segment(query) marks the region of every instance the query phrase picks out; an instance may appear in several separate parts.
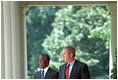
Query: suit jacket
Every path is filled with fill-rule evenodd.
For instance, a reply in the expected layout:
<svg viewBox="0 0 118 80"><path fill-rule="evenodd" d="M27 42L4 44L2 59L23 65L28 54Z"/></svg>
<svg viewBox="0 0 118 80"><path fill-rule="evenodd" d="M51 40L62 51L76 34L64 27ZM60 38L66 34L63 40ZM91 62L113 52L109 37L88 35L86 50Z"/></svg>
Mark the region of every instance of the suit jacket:
<svg viewBox="0 0 118 80"><path fill-rule="evenodd" d="M44 78L45 79L58 79L59 72L58 74L58 72L54 70L49 67L49 69L48 69ZM34 74L34 79L41 79L41 69L40 71Z"/></svg>
<svg viewBox="0 0 118 80"><path fill-rule="evenodd" d="M75 58L75 63L74 64L71 72L70 75L69 79L90 79L90 75L88 70L88 66L86 64L76 60ZM65 72L67 64L68 63L65 64L61 66L60 65L59 75L59 79L65 79Z"/></svg>

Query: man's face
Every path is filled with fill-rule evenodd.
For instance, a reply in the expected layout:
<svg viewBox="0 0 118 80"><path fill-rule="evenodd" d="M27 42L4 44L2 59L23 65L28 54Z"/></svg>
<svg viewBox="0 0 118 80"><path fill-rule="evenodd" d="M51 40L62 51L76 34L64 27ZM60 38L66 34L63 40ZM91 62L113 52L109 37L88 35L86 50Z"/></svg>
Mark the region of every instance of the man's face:
<svg viewBox="0 0 118 80"><path fill-rule="evenodd" d="M39 59L39 67L43 69L44 69L49 65L49 61L47 60L46 60L45 56L40 56Z"/></svg>
<svg viewBox="0 0 118 80"><path fill-rule="evenodd" d="M63 52L63 57L65 62L69 62L72 58L72 54L69 54L67 50L68 49L63 49L62 54Z"/></svg>

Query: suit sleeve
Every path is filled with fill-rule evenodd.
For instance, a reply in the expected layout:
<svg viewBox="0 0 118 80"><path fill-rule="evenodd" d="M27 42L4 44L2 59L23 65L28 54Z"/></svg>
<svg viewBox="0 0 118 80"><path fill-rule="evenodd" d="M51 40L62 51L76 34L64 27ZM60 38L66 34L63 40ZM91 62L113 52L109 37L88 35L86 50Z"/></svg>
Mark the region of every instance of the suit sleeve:
<svg viewBox="0 0 118 80"><path fill-rule="evenodd" d="M37 79L35 77L35 73L34 75L34 79Z"/></svg>
<svg viewBox="0 0 118 80"><path fill-rule="evenodd" d="M57 71L55 74L55 78L53 79L58 79L59 73Z"/></svg>
<svg viewBox="0 0 118 80"><path fill-rule="evenodd" d="M82 67L81 75L82 79L90 79L90 74L88 68L88 67L85 63Z"/></svg>
<svg viewBox="0 0 118 80"><path fill-rule="evenodd" d="M61 77L62 72L61 74L61 66L59 69L59 79L63 79Z"/></svg>

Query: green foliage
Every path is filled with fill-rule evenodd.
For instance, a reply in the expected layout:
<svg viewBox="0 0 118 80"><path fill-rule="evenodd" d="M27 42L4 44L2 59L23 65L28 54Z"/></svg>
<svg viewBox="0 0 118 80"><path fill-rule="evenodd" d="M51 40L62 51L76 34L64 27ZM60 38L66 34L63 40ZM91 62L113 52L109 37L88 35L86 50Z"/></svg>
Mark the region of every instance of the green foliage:
<svg viewBox="0 0 118 80"><path fill-rule="evenodd" d="M41 45L46 37L46 35L49 35L52 29L51 24L54 20L55 16L54 14L59 10L57 9L61 9L61 7L57 6L31 6L27 12L26 13L26 17L27 33L27 49L28 57L27 55L28 67L28 74L30 77L28 78L33 78L33 74L37 71L38 71L39 67L38 69L39 66L38 65L38 60L39 54L44 53L45 53L44 49Z"/></svg>
<svg viewBox="0 0 118 80"><path fill-rule="evenodd" d="M58 71L59 70L59 66L65 63L63 60L62 55L62 51L63 47L68 45L73 46L76 50L76 59L77 59L88 64L90 73L91 74L91 78L108 78L109 74L109 50L110 30L111 21L110 17L110 13L106 6L104 5L98 6L94 5L91 5L87 6L66 6L68 7L62 6L48 6L30 7L30 8L27 13L26 21L27 25L27 43L28 63L28 70L29 78L33 78L33 74L39 69L38 62L38 57L40 53L46 53L51 57L50 66L53 68Z"/></svg>
<svg viewBox="0 0 118 80"><path fill-rule="evenodd" d="M110 77L113 79L117 79L117 49L115 49L115 59L116 59L114 63L113 64L113 69L111 70L112 74Z"/></svg>
<svg viewBox="0 0 118 80"><path fill-rule="evenodd" d="M57 12L56 13L56 17L54 22L52 23L53 29L50 35L47 35L46 39L45 39L43 44L42 44L45 50L50 55L52 63L51 62L51 66L55 66L57 70L60 68L58 67L64 63L62 56L62 48L65 46L69 45L75 47L76 51L76 59L77 59L88 64L91 75L92 78L96 78L102 76L104 77L101 78L108 78L109 74L109 48L110 30L109 30L111 22L109 13L110 13L104 5L104 8L100 6L81 6L81 8L77 8L78 6L69 6L66 8L62 9ZM58 61L58 65L57 63ZM105 76L103 76L104 74ZM104 65L105 64L107 65Z"/></svg>

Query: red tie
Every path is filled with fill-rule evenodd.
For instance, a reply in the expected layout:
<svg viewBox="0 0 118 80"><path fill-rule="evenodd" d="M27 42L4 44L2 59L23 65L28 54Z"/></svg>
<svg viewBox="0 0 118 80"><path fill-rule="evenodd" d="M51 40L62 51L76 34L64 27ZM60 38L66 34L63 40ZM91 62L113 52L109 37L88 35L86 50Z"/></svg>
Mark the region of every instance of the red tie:
<svg viewBox="0 0 118 80"><path fill-rule="evenodd" d="M68 79L69 73L69 68L70 64L69 63L66 69L65 74L66 79Z"/></svg>

